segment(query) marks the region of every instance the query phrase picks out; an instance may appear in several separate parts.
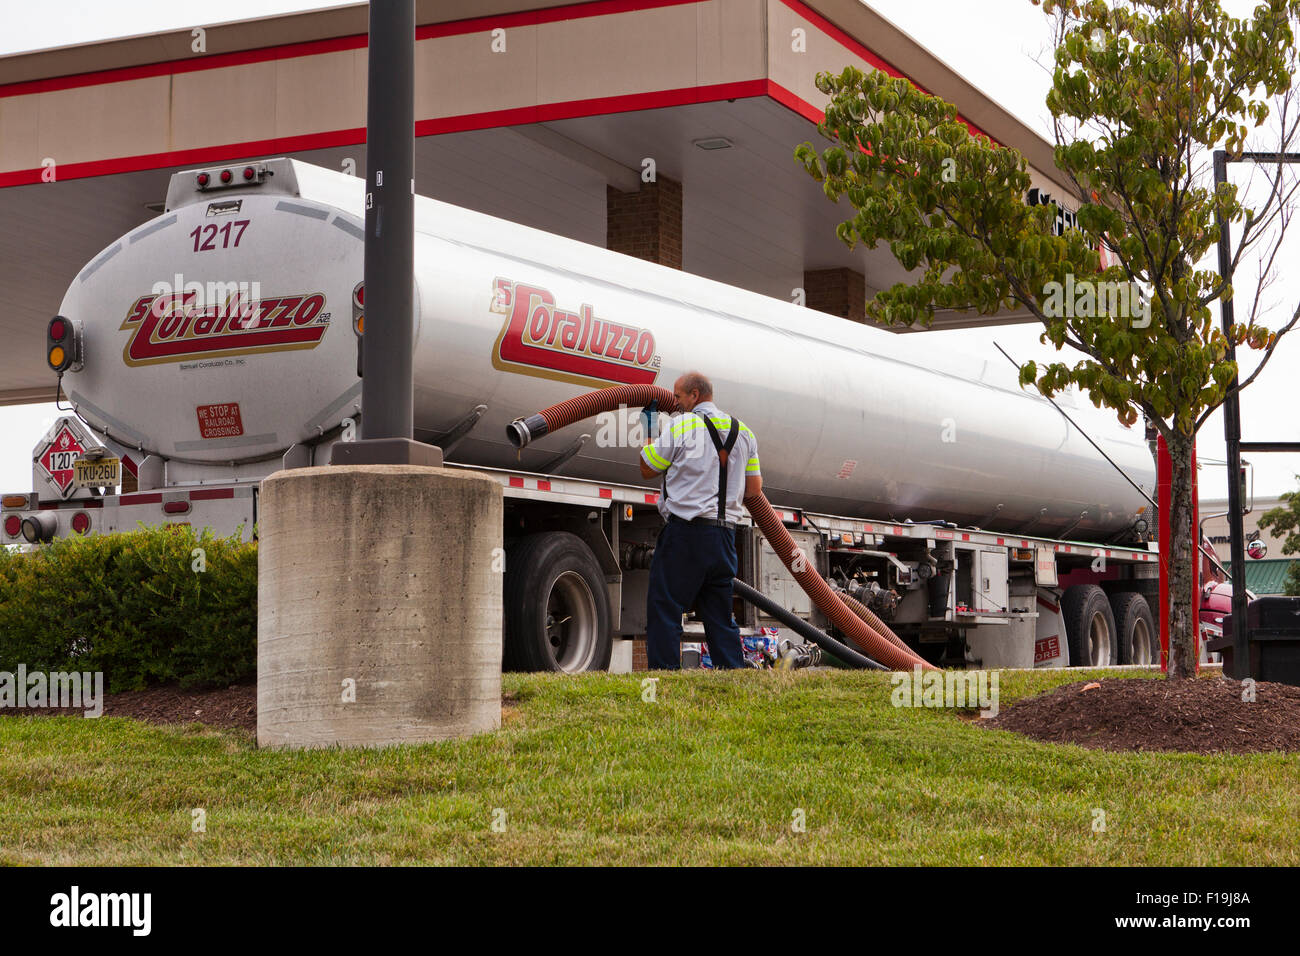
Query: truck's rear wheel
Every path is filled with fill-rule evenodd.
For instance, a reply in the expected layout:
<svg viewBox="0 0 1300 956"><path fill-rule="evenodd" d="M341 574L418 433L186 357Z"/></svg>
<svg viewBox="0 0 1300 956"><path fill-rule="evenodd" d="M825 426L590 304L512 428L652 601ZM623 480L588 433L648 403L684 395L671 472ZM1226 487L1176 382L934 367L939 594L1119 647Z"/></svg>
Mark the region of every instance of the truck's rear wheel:
<svg viewBox="0 0 1300 956"><path fill-rule="evenodd" d="M1112 595L1110 599L1118 637L1118 660L1120 664L1160 664L1160 647L1153 616L1144 595L1130 592L1120 592Z"/></svg>
<svg viewBox="0 0 1300 956"><path fill-rule="evenodd" d="M608 599L603 572L587 545L575 535L564 532L547 532L524 537L507 552L505 568L503 665L506 670L578 672L608 669L612 651Z"/></svg>
<svg viewBox="0 0 1300 956"><path fill-rule="evenodd" d="M1099 587L1092 585L1076 585L1066 589L1061 600L1061 610L1065 622L1071 666L1086 666L1103 667L1118 664L1115 618L1106 595Z"/></svg>

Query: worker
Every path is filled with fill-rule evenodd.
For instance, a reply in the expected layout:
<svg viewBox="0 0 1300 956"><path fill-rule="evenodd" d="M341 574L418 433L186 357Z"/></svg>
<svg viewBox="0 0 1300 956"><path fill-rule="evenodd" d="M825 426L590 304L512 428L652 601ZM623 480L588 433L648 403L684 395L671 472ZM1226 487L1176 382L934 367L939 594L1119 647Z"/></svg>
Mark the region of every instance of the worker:
<svg viewBox="0 0 1300 956"><path fill-rule="evenodd" d="M745 424L720 411L713 402L713 387L705 376L692 370L676 380L673 390L680 413L641 452L641 474L648 479L664 476L658 508L665 521L653 555L647 601L647 662L650 669L679 669L683 613L694 607L704 621L706 641L714 666L723 669L747 667L737 625L732 614L732 583L738 568L735 534L744 498L760 494L762 483L755 435Z"/></svg>

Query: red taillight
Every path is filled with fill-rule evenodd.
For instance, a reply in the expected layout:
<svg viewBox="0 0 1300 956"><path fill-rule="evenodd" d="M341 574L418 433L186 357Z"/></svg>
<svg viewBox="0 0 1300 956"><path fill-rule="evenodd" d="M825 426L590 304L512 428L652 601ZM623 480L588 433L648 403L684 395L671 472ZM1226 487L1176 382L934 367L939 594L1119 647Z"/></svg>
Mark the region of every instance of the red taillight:
<svg viewBox="0 0 1300 956"><path fill-rule="evenodd" d="M59 342L65 338L67 330L66 322L60 318L56 318L51 321L49 328L49 334L52 339Z"/></svg>
<svg viewBox="0 0 1300 956"><path fill-rule="evenodd" d="M246 167L243 171L243 177L246 181L250 181L255 178L256 173L255 169L252 167Z"/></svg>
<svg viewBox="0 0 1300 956"><path fill-rule="evenodd" d="M222 183L227 184L232 181L233 177L231 170L227 169L221 172L220 177Z"/></svg>
<svg viewBox="0 0 1300 956"><path fill-rule="evenodd" d="M163 509L166 514L184 514L189 512L191 506L188 501L170 501L163 504Z"/></svg>
<svg viewBox="0 0 1300 956"><path fill-rule="evenodd" d="M210 176L205 172L197 174L197 183L200 188L206 187L210 182Z"/></svg>
<svg viewBox="0 0 1300 956"><path fill-rule="evenodd" d="M12 537L17 537L21 531L21 518L16 515L9 515L4 522L4 529L7 536Z"/></svg>
<svg viewBox="0 0 1300 956"><path fill-rule="evenodd" d="M80 511L73 515L71 522L72 529L79 534L84 534L89 530L91 523L90 517L85 511Z"/></svg>
<svg viewBox="0 0 1300 956"><path fill-rule="evenodd" d="M359 283L354 294L358 306L364 307L364 285Z"/></svg>

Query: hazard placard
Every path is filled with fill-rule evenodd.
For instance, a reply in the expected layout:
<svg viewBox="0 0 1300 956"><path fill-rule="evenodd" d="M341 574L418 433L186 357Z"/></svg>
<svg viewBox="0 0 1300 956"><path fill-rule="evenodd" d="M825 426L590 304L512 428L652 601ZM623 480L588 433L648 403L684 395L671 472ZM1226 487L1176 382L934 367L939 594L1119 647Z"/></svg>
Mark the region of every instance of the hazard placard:
<svg viewBox="0 0 1300 956"><path fill-rule="evenodd" d="M75 463L87 451L78 436L64 423L54 434L37 456L37 464L48 476L49 480L58 490L64 498L74 489Z"/></svg>

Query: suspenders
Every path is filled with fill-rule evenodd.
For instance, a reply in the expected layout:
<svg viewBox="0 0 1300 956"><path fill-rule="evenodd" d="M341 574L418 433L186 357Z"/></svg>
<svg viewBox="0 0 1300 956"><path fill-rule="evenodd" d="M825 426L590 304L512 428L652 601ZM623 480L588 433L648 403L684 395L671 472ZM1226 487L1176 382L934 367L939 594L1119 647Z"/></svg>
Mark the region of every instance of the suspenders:
<svg viewBox="0 0 1300 956"><path fill-rule="evenodd" d="M706 425L719 456L719 486L717 502L718 506L717 520L726 521L727 487L727 469L729 454L735 444L739 434L739 421L733 415L725 443L720 437L717 429L708 416L696 413Z"/></svg>

